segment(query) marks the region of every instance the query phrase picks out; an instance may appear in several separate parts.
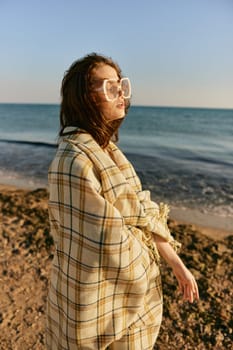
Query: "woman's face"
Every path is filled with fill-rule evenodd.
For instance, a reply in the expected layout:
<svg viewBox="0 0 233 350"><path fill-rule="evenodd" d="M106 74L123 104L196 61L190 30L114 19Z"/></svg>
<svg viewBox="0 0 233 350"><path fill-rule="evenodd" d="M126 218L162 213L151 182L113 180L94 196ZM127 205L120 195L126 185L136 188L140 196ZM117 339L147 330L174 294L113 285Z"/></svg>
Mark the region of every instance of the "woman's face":
<svg viewBox="0 0 233 350"><path fill-rule="evenodd" d="M117 98L112 101L107 101L103 90L101 89L103 81L106 79L120 80L116 70L112 67L106 64L102 64L93 69L91 79L94 81L99 82L99 88L95 90L94 94L94 98L96 99L100 112L102 113L106 120L114 120L123 118L125 115L125 101L122 95L121 91L119 91Z"/></svg>

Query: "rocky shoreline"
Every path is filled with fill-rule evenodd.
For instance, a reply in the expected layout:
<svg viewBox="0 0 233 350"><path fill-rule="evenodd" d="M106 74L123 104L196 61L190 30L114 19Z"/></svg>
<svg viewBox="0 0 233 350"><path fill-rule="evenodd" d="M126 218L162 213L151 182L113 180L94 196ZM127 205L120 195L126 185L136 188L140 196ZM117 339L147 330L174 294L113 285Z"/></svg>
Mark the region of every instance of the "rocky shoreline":
<svg viewBox="0 0 233 350"><path fill-rule="evenodd" d="M0 350L45 350L45 314L46 300L53 250L53 241L49 233L49 226L47 209L48 195L46 189L39 189L32 191L2 188L0 194ZM183 225L170 220L169 225L175 238L182 243L181 257L194 274L198 282L200 294L200 301L193 304L183 302L177 290L177 284L170 269L163 263L161 267L163 279L164 301L164 313L162 326L155 350L180 349L184 350L221 349L232 349L233 331L232 305L233 301L233 276L232 272L233 260L232 250L233 236L230 235L221 240L209 238L198 231L191 225Z"/></svg>

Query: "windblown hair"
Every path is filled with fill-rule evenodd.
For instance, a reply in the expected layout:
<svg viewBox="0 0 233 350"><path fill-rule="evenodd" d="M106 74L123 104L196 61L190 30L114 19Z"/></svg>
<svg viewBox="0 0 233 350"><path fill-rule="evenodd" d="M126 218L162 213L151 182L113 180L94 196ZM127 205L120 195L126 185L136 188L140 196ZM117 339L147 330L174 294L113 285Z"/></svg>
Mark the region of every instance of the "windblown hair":
<svg viewBox="0 0 233 350"><path fill-rule="evenodd" d="M65 74L62 81L61 92L60 121L60 131L59 135L63 137L65 127L70 126L75 126L84 131L90 133L95 140L101 147L105 148L111 139L114 141L118 141L118 130L123 119L107 121L101 113L96 100L91 92L91 78L93 69L103 64L113 67L116 71L119 78L122 77L120 68L112 59L95 53L92 53L74 62ZM129 100L126 100L126 104L125 113L127 113L130 104Z"/></svg>

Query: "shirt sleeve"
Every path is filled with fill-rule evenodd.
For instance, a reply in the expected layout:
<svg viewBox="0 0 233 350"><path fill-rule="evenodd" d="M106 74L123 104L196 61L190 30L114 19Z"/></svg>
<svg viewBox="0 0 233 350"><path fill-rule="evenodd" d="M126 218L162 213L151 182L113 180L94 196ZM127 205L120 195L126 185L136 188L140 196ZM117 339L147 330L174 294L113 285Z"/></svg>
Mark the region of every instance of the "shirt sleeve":
<svg viewBox="0 0 233 350"><path fill-rule="evenodd" d="M128 195L126 194L127 190L125 189L121 192L123 192L124 203L119 203L119 196L115 205L116 207L127 208L126 222L129 216L132 223L134 215L134 225L142 229L146 236L146 240L152 248L154 239L152 233L160 236L170 243L176 251L180 248L181 244L174 240L171 234L167 224L169 209L168 205L162 203L158 204L150 199L150 191L142 190L141 182L133 166L115 145L111 145L112 149L116 154L115 158L116 158L118 165L130 185L131 189L128 191Z"/></svg>
<svg viewBox="0 0 233 350"><path fill-rule="evenodd" d="M145 230L154 234L156 234L163 238L172 245L173 248L177 251L181 248L181 244L174 239L170 232L169 228L167 224L168 219L168 215L170 210L168 205L163 203L158 204L150 199L150 191L138 191L137 195L144 212L147 219L146 221Z"/></svg>

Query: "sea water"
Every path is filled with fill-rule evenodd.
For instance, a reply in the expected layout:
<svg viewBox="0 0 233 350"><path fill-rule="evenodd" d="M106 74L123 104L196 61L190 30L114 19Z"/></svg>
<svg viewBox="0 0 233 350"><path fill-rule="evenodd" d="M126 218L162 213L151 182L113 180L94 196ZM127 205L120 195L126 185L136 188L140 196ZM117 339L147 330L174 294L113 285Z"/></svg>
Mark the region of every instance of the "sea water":
<svg viewBox="0 0 233 350"><path fill-rule="evenodd" d="M174 206L179 206L185 208L197 208L203 211L233 216L233 110L161 107L150 107L132 106L121 127L119 146L133 164L142 182L144 188L150 190L154 200L167 202ZM47 186L47 173L49 165L56 151L57 138L59 129L59 105L29 104L0 104L0 183L7 183L19 185L26 187L36 187Z"/></svg>

